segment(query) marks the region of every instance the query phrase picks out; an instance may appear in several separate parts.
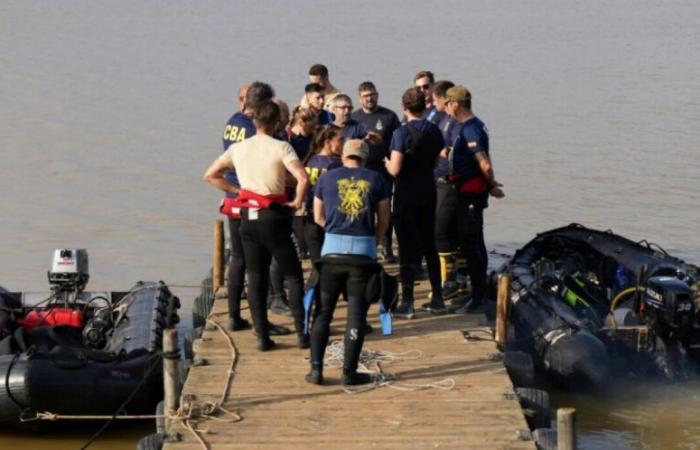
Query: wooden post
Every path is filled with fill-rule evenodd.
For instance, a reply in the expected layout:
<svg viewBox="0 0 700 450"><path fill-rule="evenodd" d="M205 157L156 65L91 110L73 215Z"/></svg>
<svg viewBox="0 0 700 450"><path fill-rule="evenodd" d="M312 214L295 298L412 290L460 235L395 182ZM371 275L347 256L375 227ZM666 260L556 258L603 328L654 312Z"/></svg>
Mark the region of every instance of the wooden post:
<svg viewBox="0 0 700 450"><path fill-rule="evenodd" d="M508 273L503 273L498 276L497 293L497 306L496 329L496 342L499 349L504 351L507 341L507 331L510 300L511 294L510 290L511 280L511 275Z"/></svg>
<svg viewBox="0 0 700 450"><path fill-rule="evenodd" d="M217 291L224 284L224 267L225 263L224 258L224 235L223 220L216 220L214 224L213 243L213 256L212 291L215 296Z"/></svg>
<svg viewBox="0 0 700 450"><path fill-rule="evenodd" d="M179 407L179 398L178 394L179 382L179 377L178 362L179 358L178 335L176 328L169 328L164 330L163 335L163 349L164 355L163 359L164 403L164 412L166 416L165 425L166 433L170 431L172 422L168 417L172 417L176 414Z"/></svg>
<svg viewBox="0 0 700 450"><path fill-rule="evenodd" d="M576 450L576 432L575 427L576 417L574 408L559 408L557 411L557 450Z"/></svg>

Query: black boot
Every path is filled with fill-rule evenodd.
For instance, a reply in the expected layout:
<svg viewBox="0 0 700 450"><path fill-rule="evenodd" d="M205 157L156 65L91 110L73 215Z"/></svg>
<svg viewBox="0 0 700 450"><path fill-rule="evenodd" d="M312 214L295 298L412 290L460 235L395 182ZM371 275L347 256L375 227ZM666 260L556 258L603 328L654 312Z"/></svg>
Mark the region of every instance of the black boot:
<svg viewBox="0 0 700 450"><path fill-rule="evenodd" d="M268 307L271 312L275 314L289 316L293 315L289 307L286 298L286 296L283 291L282 293L270 294L268 297Z"/></svg>
<svg viewBox="0 0 700 450"><path fill-rule="evenodd" d="M268 337L263 337L265 338L258 337L258 342L257 347L259 351L268 351L275 347L275 342L273 341Z"/></svg>
<svg viewBox="0 0 700 450"><path fill-rule="evenodd" d="M394 317L406 319L413 319L415 316L414 299L412 294L403 293L401 300L399 304L393 312Z"/></svg>
<svg viewBox="0 0 700 450"><path fill-rule="evenodd" d="M370 374L366 373L359 373L356 371L352 371L352 372L344 370L342 378L341 383L346 386L367 384L371 383L372 379Z"/></svg>
<svg viewBox="0 0 700 450"><path fill-rule="evenodd" d="M310 338L309 334L298 334L297 340L297 344L298 348L303 349L308 349L310 346Z"/></svg>
<svg viewBox="0 0 700 450"><path fill-rule="evenodd" d="M444 303L443 299L441 295L432 295L430 303L426 303L421 306L421 309L432 314L438 315L442 315L448 313Z"/></svg>
<svg viewBox="0 0 700 450"><path fill-rule="evenodd" d="M322 369L320 368L316 368L312 367L309 373L306 374L305 379L308 383L318 385L322 385L323 383L323 378Z"/></svg>
<svg viewBox="0 0 700 450"><path fill-rule="evenodd" d="M249 321L240 317L233 317L229 319L229 330L234 331L246 330L251 328Z"/></svg>

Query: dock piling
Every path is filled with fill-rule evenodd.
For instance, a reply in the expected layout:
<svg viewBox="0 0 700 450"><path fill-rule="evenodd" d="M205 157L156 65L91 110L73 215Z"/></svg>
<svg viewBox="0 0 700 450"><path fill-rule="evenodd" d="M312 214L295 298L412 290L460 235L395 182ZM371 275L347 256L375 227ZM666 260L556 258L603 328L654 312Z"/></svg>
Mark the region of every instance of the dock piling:
<svg viewBox="0 0 700 450"><path fill-rule="evenodd" d="M557 411L557 450L576 450L576 436L575 427L576 417L574 408L559 408Z"/></svg>
<svg viewBox="0 0 700 450"><path fill-rule="evenodd" d="M224 258L224 235L223 220L216 220L214 224L213 243L212 287L215 294L220 287L224 285L224 267L225 263Z"/></svg>
<svg viewBox="0 0 700 450"><path fill-rule="evenodd" d="M178 334L176 328L169 328L164 330L163 337L163 363L164 397L165 429L167 434L171 430L172 420L168 418L175 416L179 407L179 397L178 392L179 382L178 359L179 361Z"/></svg>
<svg viewBox="0 0 700 450"><path fill-rule="evenodd" d="M504 350L507 342L507 330L510 299L510 295L511 275L508 273L499 274L498 280L496 329L495 334L497 346L502 351Z"/></svg>

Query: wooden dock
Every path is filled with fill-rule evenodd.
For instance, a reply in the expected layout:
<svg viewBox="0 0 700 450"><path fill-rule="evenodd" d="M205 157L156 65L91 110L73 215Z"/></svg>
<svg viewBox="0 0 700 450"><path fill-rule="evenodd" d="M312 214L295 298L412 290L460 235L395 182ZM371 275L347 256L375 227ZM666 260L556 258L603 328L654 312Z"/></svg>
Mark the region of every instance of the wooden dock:
<svg viewBox="0 0 700 450"><path fill-rule="evenodd" d="M236 347L235 374L224 405L224 409L238 413L243 420L233 423L209 419L195 424L210 449L424 449L428 448L471 449L535 449L534 442L520 438L528 428L503 364L498 358L495 343L489 340L466 340L462 332L465 328L471 335L490 338L490 329L483 325L484 316L480 314L435 316L419 312L415 320L395 320L393 336L381 335L376 305L371 308L368 320L375 330L365 341L364 349L399 353L411 351L414 357L382 365L384 372L396 374L395 387L384 386L361 393L346 393L340 383L341 369L328 368L324 371L325 386L310 385L303 379L310 366L305 359L310 351L295 348L296 335L273 337L279 348L265 353L256 350L256 340L251 331L229 333ZM192 395L199 401L214 400L222 395L231 362L228 340L218 328L210 327L195 344L196 357L205 361L205 365L193 367L183 389L183 396ZM181 442L164 444L167 450L202 449L202 444L190 433L178 428L183 438ZM343 338L346 308L341 300L333 322L331 340ZM216 300L210 319L225 327L227 323L226 299ZM416 289L417 305L427 296L427 282L422 282ZM291 326L291 318L270 314L271 322ZM444 388L455 382L452 389L430 388L416 389L417 385L441 383Z"/></svg>

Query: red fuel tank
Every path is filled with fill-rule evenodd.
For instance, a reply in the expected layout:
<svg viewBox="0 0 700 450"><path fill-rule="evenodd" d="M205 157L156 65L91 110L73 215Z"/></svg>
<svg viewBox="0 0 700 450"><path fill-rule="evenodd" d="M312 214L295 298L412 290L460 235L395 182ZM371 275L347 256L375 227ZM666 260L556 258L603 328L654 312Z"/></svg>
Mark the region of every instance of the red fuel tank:
<svg viewBox="0 0 700 450"><path fill-rule="evenodd" d="M33 310L28 313L18 321L26 331L30 331L39 326L69 326L81 329L84 325L84 319L82 311L78 309L65 308L61 307L57 307L49 310Z"/></svg>

